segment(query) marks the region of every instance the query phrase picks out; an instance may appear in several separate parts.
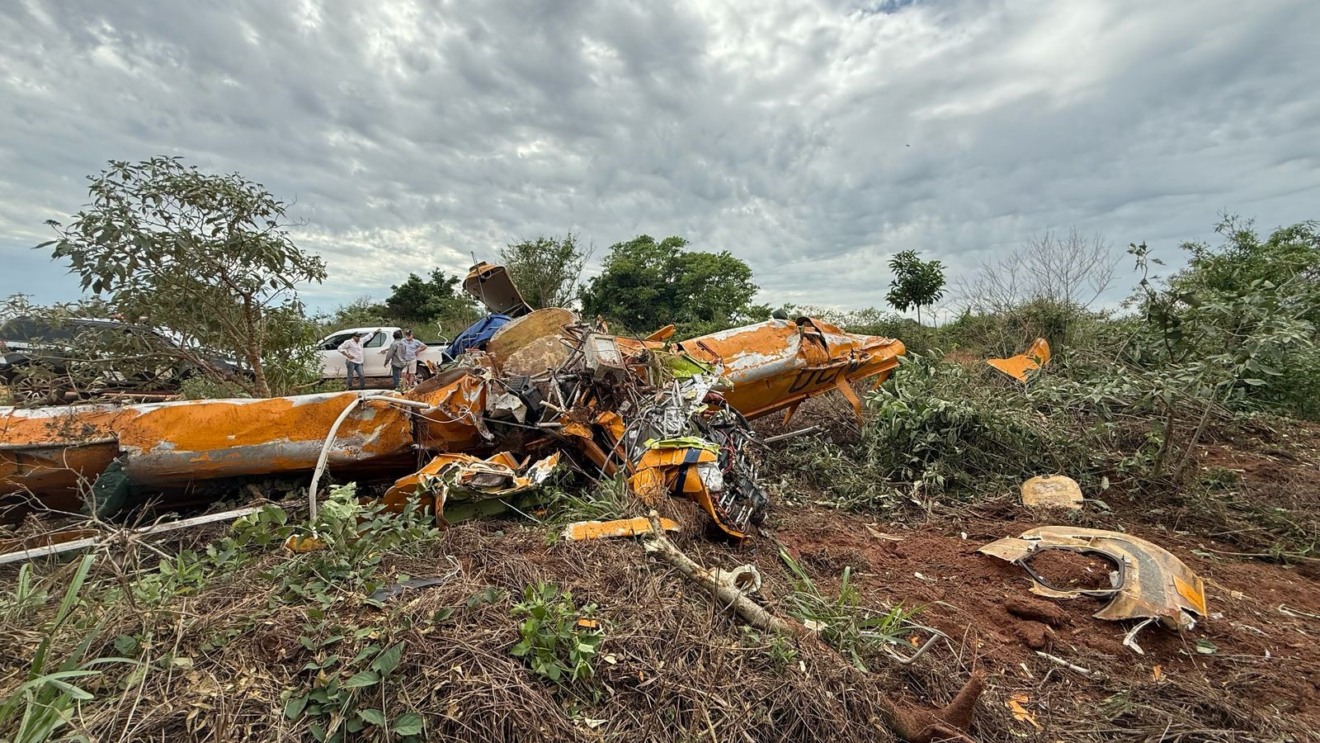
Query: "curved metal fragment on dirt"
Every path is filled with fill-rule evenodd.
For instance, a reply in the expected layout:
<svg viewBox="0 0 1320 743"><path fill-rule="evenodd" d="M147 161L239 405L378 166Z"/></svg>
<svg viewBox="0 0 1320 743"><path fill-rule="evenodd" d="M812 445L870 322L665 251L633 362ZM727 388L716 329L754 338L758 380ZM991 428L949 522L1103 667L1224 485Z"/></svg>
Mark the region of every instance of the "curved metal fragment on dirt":
<svg viewBox="0 0 1320 743"><path fill-rule="evenodd" d="M1072 598L1083 595L1114 597L1107 605L1093 616L1104 620L1155 619L1176 630L1190 629L1196 622L1195 616L1208 616L1203 580L1180 560L1165 549L1146 540L1119 532L1068 526L1045 526L1029 530L1014 538L1001 539L979 548L979 552L1022 566L1033 580L1032 593L1054 598ZM1118 566L1114 586L1108 589L1061 589L1047 584L1026 564L1030 557L1052 548L1103 556Z"/></svg>

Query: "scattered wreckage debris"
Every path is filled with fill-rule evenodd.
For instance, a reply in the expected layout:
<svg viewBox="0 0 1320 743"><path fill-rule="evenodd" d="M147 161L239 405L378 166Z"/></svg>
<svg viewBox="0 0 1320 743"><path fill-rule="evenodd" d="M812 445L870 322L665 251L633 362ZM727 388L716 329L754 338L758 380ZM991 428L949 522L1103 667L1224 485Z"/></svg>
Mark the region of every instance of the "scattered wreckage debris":
<svg viewBox="0 0 1320 743"><path fill-rule="evenodd" d="M1112 599L1094 617L1106 620L1142 620L1125 637L1124 644L1141 653L1134 639L1136 634L1154 620L1176 630L1192 629L1198 617L1208 617L1203 581L1181 561L1166 550L1148 541L1119 532L1067 526L1045 526L1029 530L1016 537L1001 539L981 547L978 552L1021 566L1032 579L1031 592L1048 598L1064 599L1088 596ZM1052 585L1030 566L1030 558L1050 550L1062 550L1103 557L1117 568L1110 573L1111 588L1065 589Z"/></svg>
<svg viewBox="0 0 1320 743"><path fill-rule="evenodd" d="M1071 478L1061 475L1047 475L1034 477L1024 482L1021 487L1022 503L1029 508L1081 510L1083 502L1083 495L1077 482Z"/></svg>
<svg viewBox="0 0 1320 743"><path fill-rule="evenodd" d="M499 506L514 508L508 501L538 489L559 467L561 453L557 452L534 462L521 463L510 452L500 452L485 460L466 454L440 454L421 469L396 481L383 496L383 503L391 509L402 510L410 501L422 508L430 508L444 523L454 523L479 515L490 508L482 505L494 501L495 512L502 510Z"/></svg>
<svg viewBox="0 0 1320 743"><path fill-rule="evenodd" d="M985 362L993 368L1018 381L1024 383L1028 381L1028 373L1039 369L1049 362L1051 358L1051 350L1046 338L1037 338L1025 353L1002 359L989 359Z"/></svg>
<svg viewBox="0 0 1320 743"><path fill-rule="evenodd" d="M568 524L562 532L562 538L571 541L580 541L641 536L650 532L652 526L646 517L631 518L608 521L581 521ZM680 525L673 520L662 518L658 522L661 529L672 532L680 531Z"/></svg>
<svg viewBox="0 0 1320 743"><path fill-rule="evenodd" d="M368 603L379 608L385 603L409 591L440 586L447 583L463 572L463 567L453 555L445 555L451 569L442 575L414 577L381 586L368 597Z"/></svg>
<svg viewBox="0 0 1320 743"><path fill-rule="evenodd" d="M393 482L383 497L394 508L416 499L432 507L441 523L524 507L560 457L589 476L624 479L644 503L672 495L695 500L724 535L741 541L764 516L769 501L757 481L763 446L750 429L749 419L781 411L787 420L807 398L837 391L858 406L851 383L865 379L883 380L896 366L905 346L895 339L852 334L813 318L778 319L675 342L671 326L642 340L610 334L602 322L588 323L562 307L531 311L501 267L482 263L471 270L464 286L500 320L466 330L467 349L436 375L405 394L341 392L258 399L179 401L129 405L94 404L30 409L0 407L0 502L10 519L37 508L68 512L93 511L103 518L157 495L167 507L211 499L251 478L312 478L309 507L314 509L322 473L369 486Z"/></svg>

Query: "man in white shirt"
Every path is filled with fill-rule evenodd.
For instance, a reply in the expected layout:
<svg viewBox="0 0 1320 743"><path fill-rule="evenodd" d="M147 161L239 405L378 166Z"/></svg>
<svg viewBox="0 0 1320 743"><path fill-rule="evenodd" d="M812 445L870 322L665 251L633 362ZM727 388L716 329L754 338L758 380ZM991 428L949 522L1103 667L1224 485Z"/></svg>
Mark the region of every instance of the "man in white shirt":
<svg viewBox="0 0 1320 743"><path fill-rule="evenodd" d="M353 379L355 372L359 381L359 389L365 389L365 379L364 366L365 354L362 343L371 337L374 333L368 332L355 337L351 337L338 346L338 351L346 358L347 389L353 389Z"/></svg>

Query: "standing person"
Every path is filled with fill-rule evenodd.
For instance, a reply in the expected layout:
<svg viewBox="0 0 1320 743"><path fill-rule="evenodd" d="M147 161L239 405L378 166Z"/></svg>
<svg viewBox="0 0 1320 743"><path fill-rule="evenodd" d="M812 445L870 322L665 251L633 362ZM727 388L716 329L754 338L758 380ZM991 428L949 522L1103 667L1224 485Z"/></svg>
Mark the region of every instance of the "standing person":
<svg viewBox="0 0 1320 743"><path fill-rule="evenodd" d="M416 384L416 375L419 356L429 347L425 343L414 338L412 329L405 329L404 334L404 340L406 351L404 359L406 363L404 377L406 384L410 387Z"/></svg>
<svg viewBox="0 0 1320 743"><path fill-rule="evenodd" d="M339 345L338 350L346 359L347 389L353 389L353 379L355 372L359 380L359 389L365 389L365 379L364 366L365 354L362 343L373 335L375 331L353 336Z"/></svg>
<svg viewBox="0 0 1320 743"><path fill-rule="evenodd" d="M404 340L404 332L396 329L393 334L394 339L388 350L383 352L391 370L393 387L399 389L401 376L407 366L406 355L407 346Z"/></svg>

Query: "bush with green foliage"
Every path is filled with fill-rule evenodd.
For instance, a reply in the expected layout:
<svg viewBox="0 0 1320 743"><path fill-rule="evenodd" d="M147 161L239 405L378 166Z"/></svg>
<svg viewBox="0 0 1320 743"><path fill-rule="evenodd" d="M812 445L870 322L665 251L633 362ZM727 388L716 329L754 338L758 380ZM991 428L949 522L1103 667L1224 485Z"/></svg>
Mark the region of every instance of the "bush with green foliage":
<svg viewBox="0 0 1320 743"><path fill-rule="evenodd" d="M838 442L802 440L788 447L787 463L842 507L889 510L908 498L921 503L1003 492L1035 474L1070 474L1092 493L1112 478L1124 478L1141 488L1182 486L1210 421L1260 411L1299 417L1320 413L1320 359L1313 316L1320 303L1320 241L1310 223L1278 230L1264 240L1233 222L1220 227L1227 240L1220 247L1187 246L1193 257L1186 267L1165 281L1149 274L1156 261L1145 244L1129 248L1143 277L1129 313L1114 315L1042 299L987 314L971 314L917 337L919 345L960 348L957 358L912 348L889 380L868 398L869 417L857 436ZM1037 335L1051 340L1055 353L1051 363L1024 386L987 368L979 359L1019 352Z"/></svg>
<svg viewBox="0 0 1320 743"><path fill-rule="evenodd" d="M520 639L509 652L514 656L525 659L534 673L554 683L564 685L592 681L594 674L594 663L603 635L590 619L596 608L592 603L577 607L571 593L545 583L525 587L523 601L513 606L514 616L520 618L519 629Z"/></svg>
<svg viewBox="0 0 1320 743"><path fill-rule="evenodd" d="M391 286L392 293L383 304L388 316L400 320L403 325L431 324L444 326L454 334L469 325L484 313L462 289L460 277L448 274L439 268L434 268L426 280L411 272L403 283Z"/></svg>
<svg viewBox="0 0 1320 743"><path fill-rule="evenodd" d="M182 338L173 354L201 357L192 348L229 356L240 360L252 377L235 377L255 395L269 396L273 389L266 367L267 360L285 350L297 358L303 334L296 326L305 313L297 289L306 283L323 281L327 274L323 260L296 247L285 229L286 204L238 174L213 175L183 164L178 157L157 157L137 163L113 161L98 175L89 177L91 203L67 225L51 221L58 238L38 247L52 247L52 258L67 261L72 272L79 276L81 288L103 298L123 317L144 318L151 327L167 327Z"/></svg>
<svg viewBox="0 0 1320 743"><path fill-rule="evenodd" d="M1239 400L1243 405L1315 420L1320 409L1320 352L1317 348L1317 326L1320 322L1320 223L1306 222L1276 229L1262 239L1249 222L1227 216L1216 228L1224 240L1219 246L1190 242L1182 247L1191 255L1186 267L1175 274L1156 292L1147 281L1137 301L1157 333L1142 349L1150 359L1175 364L1203 356L1224 373L1219 383L1226 401ZM1141 246L1131 248L1142 259Z"/></svg>
<svg viewBox="0 0 1320 743"><path fill-rule="evenodd" d="M310 536L324 547L276 564L266 576L291 599L297 599L327 609L349 591L370 594L384 584L376 572L387 553L417 554L441 536L432 515L410 503L399 513L391 512L378 500L364 506L357 497L355 484L333 487L328 498L319 504L317 519L310 527Z"/></svg>
<svg viewBox="0 0 1320 743"><path fill-rule="evenodd" d="M945 281L942 263L938 260L924 261L919 258L917 251L909 250L898 253L891 258L888 266L895 273L885 300L900 312L915 308L917 315L917 323L921 325L921 307L933 304L943 297Z"/></svg>
<svg viewBox="0 0 1320 743"><path fill-rule="evenodd" d="M509 275L526 303L535 309L550 307L566 307L575 299L579 289L579 277L591 251L579 249L577 237L570 232L564 238L541 237L508 245L501 250L501 260Z"/></svg>
<svg viewBox="0 0 1320 743"><path fill-rule="evenodd" d="M973 489L995 483L1012 483L1041 472L1060 472L1083 478L1093 467L1087 447L1078 440L1075 419L1042 411L1030 396L1012 388L984 366L941 362L936 354L911 358L891 382L876 390L869 398L874 418L862 431L861 443L870 459L886 462L900 481L933 484L944 490Z"/></svg>
<svg viewBox="0 0 1320 743"><path fill-rule="evenodd" d="M35 401L61 397L69 391L85 398L109 389L121 392L168 392L178 388L190 399L221 397L250 397L256 394L252 380L240 369L213 362L224 356L179 336L168 327L154 327L126 319L119 325L74 323L78 320L103 320L121 315L113 305L93 296L76 302L47 305L32 304L25 295L14 295L0 303L0 324L16 318L31 320L36 327L49 328L50 337L31 337L27 355L33 362L18 369L14 385ZM294 394L319 380L320 360L315 348L318 329L295 308L273 307L266 309L262 365L271 394Z"/></svg>
<svg viewBox="0 0 1320 743"><path fill-rule="evenodd" d="M751 304L757 289L749 266L726 251L713 253L686 250L687 241L679 237L669 237L658 243L647 234L613 245L605 258L602 273L591 280L581 293L583 312L588 317L599 315L623 327L617 329L645 334L671 323L676 326L680 337L690 337L769 318L769 308Z"/></svg>

